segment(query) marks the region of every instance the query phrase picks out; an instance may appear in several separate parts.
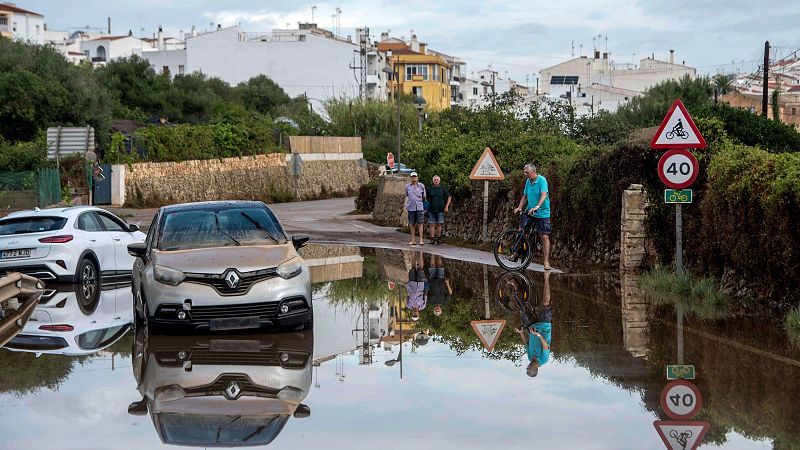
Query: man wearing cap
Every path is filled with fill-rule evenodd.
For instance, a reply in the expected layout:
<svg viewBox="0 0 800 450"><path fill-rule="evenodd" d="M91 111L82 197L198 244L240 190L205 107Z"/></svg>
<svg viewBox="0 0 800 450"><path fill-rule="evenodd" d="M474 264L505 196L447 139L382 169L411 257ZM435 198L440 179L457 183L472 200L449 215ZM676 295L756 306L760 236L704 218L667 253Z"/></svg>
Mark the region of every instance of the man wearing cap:
<svg viewBox="0 0 800 450"><path fill-rule="evenodd" d="M411 317L413 321L418 321L421 310L425 309L427 301L428 284L425 276L423 255L419 252L418 259L412 254L413 265L408 274L409 281L406 285L406 291L407 295L406 306L411 312Z"/></svg>
<svg viewBox="0 0 800 450"><path fill-rule="evenodd" d="M428 222L430 226L430 236L432 244L440 244L443 225L445 218L445 213L447 213L452 199L447 189L441 183L441 179L437 174L433 178L433 186L427 191L427 199L429 203L428 216Z"/></svg>
<svg viewBox="0 0 800 450"><path fill-rule="evenodd" d="M552 229L550 218L550 201L547 181L544 176L537 174L537 167L533 164L529 164L524 167L524 173L527 179L524 186L523 194L518 207L513 210L516 214L526 209L520 224L520 230L524 230L533 225L540 236L542 240L543 250L543 263L545 271L552 269L549 263L550 245L550 236Z"/></svg>
<svg viewBox="0 0 800 450"><path fill-rule="evenodd" d="M411 181L405 185L406 201L406 209L408 212L408 220L411 233L411 240L408 245L415 245L415 227L419 231L419 245L424 245L424 207L423 203L426 197L426 190L424 184L418 182L418 174L415 172L410 173Z"/></svg>

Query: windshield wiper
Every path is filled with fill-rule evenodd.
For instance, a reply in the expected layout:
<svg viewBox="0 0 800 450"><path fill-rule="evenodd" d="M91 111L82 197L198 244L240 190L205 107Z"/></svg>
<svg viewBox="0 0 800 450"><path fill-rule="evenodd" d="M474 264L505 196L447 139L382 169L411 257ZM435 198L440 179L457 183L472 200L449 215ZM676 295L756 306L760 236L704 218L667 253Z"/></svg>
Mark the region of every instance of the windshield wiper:
<svg viewBox="0 0 800 450"><path fill-rule="evenodd" d="M265 228L257 221L246 213L241 211L241 215L244 217L252 223L260 230L267 234L269 238L270 238L277 243L280 241L274 236Z"/></svg>
<svg viewBox="0 0 800 450"><path fill-rule="evenodd" d="M241 246L241 244L238 240L233 237L228 233L222 229L221 228L219 224L218 216L215 212L214 216L216 225L218 230L224 235L233 241L237 246Z"/></svg>

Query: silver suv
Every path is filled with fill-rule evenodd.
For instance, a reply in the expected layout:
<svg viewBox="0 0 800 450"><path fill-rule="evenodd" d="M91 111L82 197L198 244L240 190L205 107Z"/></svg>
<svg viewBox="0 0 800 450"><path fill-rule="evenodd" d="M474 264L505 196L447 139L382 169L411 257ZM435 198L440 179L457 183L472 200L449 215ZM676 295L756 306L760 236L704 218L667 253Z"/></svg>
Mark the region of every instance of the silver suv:
<svg viewBox="0 0 800 450"><path fill-rule="evenodd" d="M128 245L128 252L136 258L133 269L133 287L135 320L152 331L187 326L215 331L269 327L312 327L312 299L309 269L297 251L309 240L308 235L295 235L290 240L272 212L263 202L241 201L225 201L182 204L163 207L156 212L145 243Z"/></svg>

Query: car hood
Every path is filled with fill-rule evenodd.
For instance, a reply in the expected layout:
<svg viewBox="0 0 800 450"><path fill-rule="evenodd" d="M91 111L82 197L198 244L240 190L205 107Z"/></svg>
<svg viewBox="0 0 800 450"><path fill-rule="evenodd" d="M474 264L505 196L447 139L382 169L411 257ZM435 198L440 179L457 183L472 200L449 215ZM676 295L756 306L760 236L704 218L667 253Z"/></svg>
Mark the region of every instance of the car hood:
<svg viewBox="0 0 800 450"><path fill-rule="evenodd" d="M280 245L240 246L232 246L170 251L154 251L154 263L185 272L198 273L220 274L229 268L234 268L241 272L247 272L276 267L298 255L291 243Z"/></svg>

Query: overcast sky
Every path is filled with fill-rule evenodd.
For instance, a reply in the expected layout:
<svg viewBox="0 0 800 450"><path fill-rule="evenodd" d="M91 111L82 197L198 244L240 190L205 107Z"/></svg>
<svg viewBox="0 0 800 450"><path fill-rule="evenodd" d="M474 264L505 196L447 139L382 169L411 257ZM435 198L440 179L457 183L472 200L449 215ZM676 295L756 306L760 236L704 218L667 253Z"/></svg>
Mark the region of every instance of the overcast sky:
<svg viewBox="0 0 800 450"><path fill-rule="evenodd" d="M320 27L331 29L336 8L341 8L341 36L354 35L354 28L367 26L376 41L385 30L395 37L410 38L412 31L433 49L460 57L467 62L468 73L491 65L502 76L507 71L509 76L522 83L542 69L570 58L574 40L575 54L591 55L594 37L601 52L607 47L616 63L630 63L652 54L661 59L668 59L668 49L676 49L676 60L697 68L699 73L731 72L732 68L752 73L763 59L764 40L769 40L774 47L773 59L785 57L800 48L800 4L795 0L772 0L765 5L743 0L714 1L704 0L527 0L459 0L353 1L253 0L197 1L141 0L120 2L104 0L17 0L18 6L43 14L50 29L106 28L107 17L111 17L113 34L126 34L131 29L135 35L151 35L161 24L171 36L190 30L192 25L207 30L213 24L234 25L240 22L245 31L267 31L311 20L312 5L317 5L313 16Z"/></svg>

